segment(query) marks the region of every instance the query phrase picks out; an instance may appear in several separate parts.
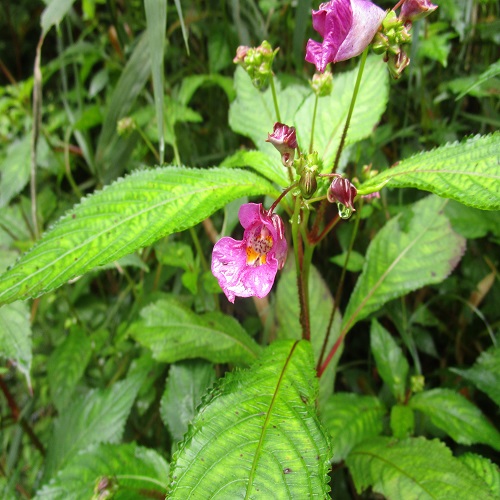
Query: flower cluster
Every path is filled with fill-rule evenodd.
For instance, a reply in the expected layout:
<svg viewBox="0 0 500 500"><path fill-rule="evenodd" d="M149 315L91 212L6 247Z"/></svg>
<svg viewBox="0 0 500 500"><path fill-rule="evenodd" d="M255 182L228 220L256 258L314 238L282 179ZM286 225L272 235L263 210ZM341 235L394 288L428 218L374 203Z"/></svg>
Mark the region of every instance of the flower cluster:
<svg viewBox="0 0 500 500"><path fill-rule="evenodd" d="M243 239L239 241L229 237L223 237L214 246L212 257L212 273L217 279L228 300L234 304L235 296L244 297L256 296L261 298L267 295L272 288L277 271L283 268L286 260L287 248L283 221L278 215L264 210L262 204L248 203L241 206L239 212L240 222L244 229Z"/></svg>
<svg viewBox="0 0 500 500"><path fill-rule="evenodd" d="M236 56L233 60L234 64L240 64L250 77L254 86L259 89L262 89L266 87L272 75L272 64L278 49L273 50L269 42L263 41L260 46L254 48L246 46L239 46L237 49Z"/></svg>

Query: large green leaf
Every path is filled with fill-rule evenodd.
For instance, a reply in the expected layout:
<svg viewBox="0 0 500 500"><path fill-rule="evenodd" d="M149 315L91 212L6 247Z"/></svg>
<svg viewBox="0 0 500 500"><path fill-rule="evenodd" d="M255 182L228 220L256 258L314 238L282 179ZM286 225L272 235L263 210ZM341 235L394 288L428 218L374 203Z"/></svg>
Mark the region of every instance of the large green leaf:
<svg viewBox="0 0 500 500"><path fill-rule="evenodd" d="M334 75L334 85L332 94L319 100L314 133L314 148L319 154L324 164L324 171L331 169L342 135L358 72L357 68L351 71ZM387 68L380 57L374 56L367 59L352 117L345 144L347 146L369 136L379 121L386 108L389 90ZM307 150L311 136L312 118L314 109L315 95L311 93L299 110L294 121L297 131L298 140L303 150Z"/></svg>
<svg viewBox="0 0 500 500"><path fill-rule="evenodd" d="M0 277L0 302L11 302L19 298L36 297L61 285L68 280L84 273L97 266L106 264L149 244L170 233L181 231L198 223L232 200L245 195L277 194L273 187L258 175L238 169L195 169L167 167L136 172L116 182L99 192L86 198L71 210L51 228L33 248L19 260L15 266Z"/></svg>
<svg viewBox="0 0 500 500"><path fill-rule="evenodd" d="M102 494L98 498L106 498L106 492L110 492L113 499L120 499L147 498L164 496L168 482L169 467L165 460L154 450L140 447L133 443L116 445L110 444L103 444L92 446L87 450L73 457L63 469L48 484L38 491L34 498L48 500L59 500L93 498L96 491Z"/></svg>
<svg viewBox="0 0 500 500"><path fill-rule="evenodd" d="M370 336L371 344L371 350L374 356L379 374L384 381L389 387L394 397L400 401L403 401L406 391L406 385L409 369L409 365L401 349L386 329L375 320L371 324Z"/></svg>
<svg viewBox="0 0 500 500"><path fill-rule="evenodd" d="M86 368L92 353L91 341L82 327L73 327L66 338L51 354L47 366L47 375L52 398L55 406L60 413L68 403L77 384L81 378Z"/></svg>
<svg viewBox="0 0 500 500"><path fill-rule="evenodd" d="M192 425L174 458L171 469L171 488L168 499L242 498L326 498L328 489L328 473L331 455L328 436L318 420L315 409L318 387L310 343L305 341L277 341L269 347L251 369L228 374L214 390Z"/></svg>
<svg viewBox="0 0 500 500"><path fill-rule="evenodd" d="M432 423L441 429L459 443L468 445L480 443L488 445L500 451L500 433L487 419L475 405L459 394L451 390L442 388L437 388L416 394L411 399L409 404L413 409L418 410L430 417Z"/></svg>
<svg viewBox="0 0 500 500"><path fill-rule="evenodd" d="M441 441L422 438L410 438L399 441L385 437L379 437L362 443L352 450L346 460L358 493L371 486L374 492L379 493L387 498L405 499L462 500L478 499L488 500L496 498L485 483L474 471L452 455L451 451Z"/></svg>
<svg viewBox="0 0 500 500"><path fill-rule="evenodd" d="M281 276L277 287L276 302L276 316L278 324L277 339L294 339L298 340L302 338L302 330L299 319L300 314L295 267L291 258ZM333 298L326 284L315 267L311 266L309 281L309 301L311 305L311 340L316 363L318 362L321 352L333 306ZM337 352L320 378L320 392L318 400L320 409L331 395L334 384L338 361L342 353L342 346ZM325 351L327 354L338 339L340 332L340 316L338 310L330 328L330 334Z"/></svg>
<svg viewBox="0 0 500 500"><path fill-rule="evenodd" d="M29 385L30 383L30 372L32 359L31 344L31 329L29 308L27 304L20 302L16 302L0 308L0 358L6 358L14 362L19 370L26 378Z"/></svg>
<svg viewBox="0 0 500 500"><path fill-rule="evenodd" d="M321 420L332 436L333 462L338 463L347 457L351 449L363 441L381 434L383 430L383 418L386 412L385 408L378 398L351 393L337 393L330 396L321 412Z"/></svg>
<svg viewBox="0 0 500 500"><path fill-rule="evenodd" d="M141 312L141 320L133 324L130 329L130 333L138 342L152 350L153 358L163 362L171 363L181 360L200 357L216 363L248 364L257 358L260 351L260 347L234 318L217 311L203 314L197 314L171 297L167 297L145 307Z"/></svg>
<svg viewBox="0 0 500 500"><path fill-rule="evenodd" d="M500 210L500 172L498 166L498 162L500 146L500 132L496 132L490 135L472 137L460 143L448 144L428 152L422 153L402 161L396 166L382 172L362 185L362 190L379 185L387 180L387 187L413 187L432 192L446 198L451 198L469 206L485 210Z"/></svg>
<svg viewBox="0 0 500 500"><path fill-rule="evenodd" d="M451 368L450 370L470 381L478 388L485 393L500 407L500 347L493 346L488 350L482 353L470 369L463 369Z"/></svg>
<svg viewBox="0 0 500 500"><path fill-rule="evenodd" d="M69 462L78 452L87 448L91 445L105 442L116 443L121 439L125 424L135 398L147 375L147 370L139 368L134 370L125 380L115 383L111 388L103 390L94 389L79 397L74 399L74 403L68 406L55 422L52 434L49 443L44 474L45 479L51 478Z"/></svg>
<svg viewBox="0 0 500 500"><path fill-rule="evenodd" d="M458 456L459 460L470 468L480 477L481 477L488 486L493 494L498 498L500 498L500 469L498 465L493 463L488 459L482 456L469 452Z"/></svg>
<svg viewBox="0 0 500 500"><path fill-rule="evenodd" d="M346 332L356 323L378 309L388 301L429 284L438 283L447 277L460 260L465 248L465 239L454 233L447 219L442 213L447 201L432 195L412 205L409 211L390 220L375 237L368 248L364 267L351 296L344 316L343 329Z"/></svg>
<svg viewBox="0 0 500 500"><path fill-rule="evenodd" d="M199 360L192 360L174 364L170 366L169 373L164 393L161 400L160 407L160 414L163 421L168 427L171 433L175 442L181 441L190 423L196 415L196 409L201 402L201 398L216 379L213 364Z"/></svg>

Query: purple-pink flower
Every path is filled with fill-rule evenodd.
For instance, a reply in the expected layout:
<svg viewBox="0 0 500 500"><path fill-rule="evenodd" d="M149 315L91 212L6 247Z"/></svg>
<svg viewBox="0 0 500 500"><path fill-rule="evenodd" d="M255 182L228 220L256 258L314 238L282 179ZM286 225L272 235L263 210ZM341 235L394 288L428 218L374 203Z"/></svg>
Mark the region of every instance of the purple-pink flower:
<svg viewBox="0 0 500 500"><path fill-rule="evenodd" d="M298 146L296 136L296 131L294 127L290 127L279 122L275 122L273 130L273 134L268 134L267 142L271 143L281 154L282 158L282 162L284 166L291 166L293 162L295 154L295 150Z"/></svg>
<svg viewBox="0 0 500 500"><path fill-rule="evenodd" d="M403 21L408 21L413 22L417 20L421 19L427 16L436 10L438 6L433 4L428 0L406 0L403 4L401 8L400 17Z"/></svg>
<svg viewBox="0 0 500 500"><path fill-rule="evenodd" d="M323 38L322 43L310 39L307 44L305 60L316 65L317 71L323 72L329 62L334 63L352 58L360 54L371 42L386 15L385 11L368 0L333 0L321 4L318 11L312 11L313 27Z"/></svg>
<svg viewBox="0 0 500 500"><path fill-rule="evenodd" d="M330 203L340 203L349 209L355 211L353 204L354 199L357 195L357 190L355 186L347 179L337 174L333 179L331 184L327 192L327 198Z"/></svg>
<svg viewBox="0 0 500 500"><path fill-rule="evenodd" d="M276 214L267 212L263 209L262 204L248 203L242 205L239 210L239 220L244 229L242 242L229 237L223 237L214 245L211 268L228 300L234 304L235 296L244 297L256 296L262 298L268 294L272 287L278 270L282 269L286 261L287 249L283 220Z"/></svg>

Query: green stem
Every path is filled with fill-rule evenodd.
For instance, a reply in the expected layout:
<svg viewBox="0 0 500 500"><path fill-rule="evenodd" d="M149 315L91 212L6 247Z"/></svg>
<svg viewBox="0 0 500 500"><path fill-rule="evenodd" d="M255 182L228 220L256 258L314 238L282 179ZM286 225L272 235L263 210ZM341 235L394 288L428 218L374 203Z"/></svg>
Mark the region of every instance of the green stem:
<svg viewBox="0 0 500 500"><path fill-rule="evenodd" d="M318 94L316 94L315 99L313 114L311 128L311 133L309 149L309 153L312 154L313 150L314 140L315 125L317 113L317 110L319 98Z"/></svg>
<svg viewBox="0 0 500 500"><path fill-rule="evenodd" d="M275 75L271 74L270 83L275 111L276 112L277 122L281 123L281 119L278 102L275 85L274 80L274 76Z"/></svg>
<svg viewBox="0 0 500 500"><path fill-rule="evenodd" d="M136 129L143 140L155 157L158 162L159 164L160 162L160 158L157 151L156 150L151 142L145 134L140 127L136 127Z"/></svg>

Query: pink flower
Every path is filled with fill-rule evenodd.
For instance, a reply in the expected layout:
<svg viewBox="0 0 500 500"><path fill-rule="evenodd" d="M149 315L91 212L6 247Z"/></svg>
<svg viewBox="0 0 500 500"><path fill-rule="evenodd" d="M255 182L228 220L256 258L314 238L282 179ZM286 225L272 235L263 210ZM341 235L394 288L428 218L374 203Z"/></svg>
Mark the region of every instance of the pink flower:
<svg viewBox="0 0 500 500"><path fill-rule="evenodd" d="M294 160L295 150L298 146L296 138L296 132L294 127L290 127L284 124L278 122L274 124L273 133L268 135L266 142L270 142L281 154L282 158L282 162L284 166L291 166Z"/></svg>
<svg viewBox="0 0 500 500"><path fill-rule="evenodd" d="M312 40L307 43L305 60L316 65L317 71L323 72L329 62L334 63L352 58L360 54L371 42L386 15L385 11L368 0L333 0L321 4L318 11L312 11L313 27L324 39L322 43Z"/></svg>
<svg viewBox="0 0 500 500"><path fill-rule="evenodd" d="M355 186L347 179L339 175L336 175L333 180L327 192L327 198L330 203L340 203L349 209L355 211L353 204L354 199L357 194L357 190Z"/></svg>
<svg viewBox="0 0 500 500"><path fill-rule="evenodd" d="M261 298L267 295L272 288L277 271L283 268L286 260L287 248L283 220L276 214L271 214L264 210L261 204L249 203L241 206L239 210L239 220L245 231L241 242L229 237L222 237L214 246L212 257L212 273L217 279L228 300L233 303L236 296L243 297L256 296Z"/></svg>
<svg viewBox="0 0 500 500"><path fill-rule="evenodd" d="M403 21L408 21L413 22L417 20L421 19L427 16L436 10L438 6L433 4L427 0L406 0L401 8L400 17Z"/></svg>

